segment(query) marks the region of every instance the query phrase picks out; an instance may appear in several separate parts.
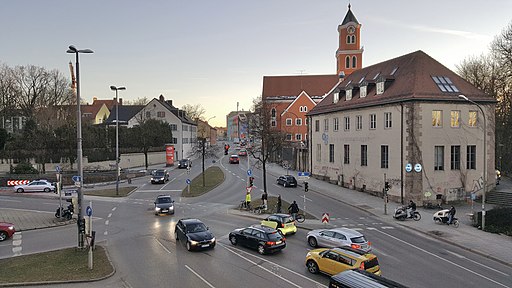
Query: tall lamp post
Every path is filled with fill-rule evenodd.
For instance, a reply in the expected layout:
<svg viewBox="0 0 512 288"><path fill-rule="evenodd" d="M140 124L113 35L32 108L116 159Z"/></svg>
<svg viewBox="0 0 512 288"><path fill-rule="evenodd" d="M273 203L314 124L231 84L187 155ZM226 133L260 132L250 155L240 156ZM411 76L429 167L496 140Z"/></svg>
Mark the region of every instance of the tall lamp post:
<svg viewBox="0 0 512 288"><path fill-rule="evenodd" d="M82 150L82 141L81 118L80 95L80 88L79 65L79 53L93 53L93 51L89 49L77 49L75 46L71 45L67 51L67 53L75 54L76 58L76 82L77 116L77 167L80 179L79 178L78 193L78 219L77 223L78 229L78 248L84 248L85 225L85 221L83 215L83 211L82 207L83 197L82 189L83 185L83 174L82 159L83 155Z"/></svg>
<svg viewBox="0 0 512 288"><path fill-rule="evenodd" d="M484 173L483 179L484 185L483 183L482 205L482 231L486 230L485 229L485 204L487 185L487 151L486 140L487 136L486 129L487 128L486 121L486 116L483 109L480 104L477 103L469 99L464 95L460 94L462 95L458 95L458 97L477 106L481 112L483 116L483 128L484 136L483 140L484 154L483 160L484 164L483 169L483 175Z"/></svg>
<svg viewBox="0 0 512 288"><path fill-rule="evenodd" d="M119 196L119 180L120 176L119 165L119 125L118 108L119 104L118 97L118 90L125 90L127 89L123 86L119 87L114 86L110 86L111 90L115 91L116 97L116 117L115 115L116 123L116 196Z"/></svg>

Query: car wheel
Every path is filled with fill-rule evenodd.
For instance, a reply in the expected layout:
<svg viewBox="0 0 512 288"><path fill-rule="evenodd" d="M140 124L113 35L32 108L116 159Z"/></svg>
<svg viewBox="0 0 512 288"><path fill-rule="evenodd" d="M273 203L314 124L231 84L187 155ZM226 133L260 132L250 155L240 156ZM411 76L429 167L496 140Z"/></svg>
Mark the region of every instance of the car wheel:
<svg viewBox="0 0 512 288"><path fill-rule="evenodd" d="M306 265L309 272L313 274L317 274L319 271L319 270L318 266L316 262L312 260L309 260Z"/></svg>
<svg viewBox="0 0 512 288"><path fill-rule="evenodd" d="M264 253L265 255L265 250L263 245L259 244L257 249L259 254L263 255Z"/></svg>
<svg viewBox="0 0 512 288"><path fill-rule="evenodd" d="M318 244L316 239L313 237L309 237L308 240L308 244L312 247L316 248Z"/></svg>
<svg viewBox="0 0 512 288"><path fill-rule="evenodd" d="M441 224L442 222L440 218L434 218L434 222L437 224Z"/></svg>
<svg viewBox="0 0 512 288"><path fill-rule="evenodd" d="M231 235L229 239L232 245L237 245L237 240L235 236L233 235L232 237Z"/></svg>
<svg viewBox="0 0 512 288"><path fill-rule="evenodd" d="M3 231L0 231L0 241L3 241L7 239L7 233Z"/></svg>
<svg viewBox="0 0 512 288"><path fill-rule="evenodd" d="M15 191L18 193L20 193L24 192L23 188L19 188Z"/></svg>
<svg viewBox="0 0 512 288"><path fill-rule="evenodd" d="M191 246L190 242L187 241L186 246L187 250L190 251L192 250L192 246Z"/></svg>
<svg viewBox="0 0 512 288"><path fill-rule="evenodd" d="M44 192L48 193L49 191L50 193L50 189L48 188L44 188Z"/></svg>

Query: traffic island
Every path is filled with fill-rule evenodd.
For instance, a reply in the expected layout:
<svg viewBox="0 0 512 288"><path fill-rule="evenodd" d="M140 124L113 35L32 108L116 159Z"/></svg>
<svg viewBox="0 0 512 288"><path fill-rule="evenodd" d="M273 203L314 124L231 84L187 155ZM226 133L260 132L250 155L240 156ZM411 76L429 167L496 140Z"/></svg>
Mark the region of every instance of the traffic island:
<svg viewBox="0 0 512 288"><path fill-rule="evenodd" d="M187 187L181 192L181 197L195 197L200 196L212 190L222 183L225 179L224 172L217 166L212 166L204 171L204 177L202 173L190 181L187 181Z"/></svg>

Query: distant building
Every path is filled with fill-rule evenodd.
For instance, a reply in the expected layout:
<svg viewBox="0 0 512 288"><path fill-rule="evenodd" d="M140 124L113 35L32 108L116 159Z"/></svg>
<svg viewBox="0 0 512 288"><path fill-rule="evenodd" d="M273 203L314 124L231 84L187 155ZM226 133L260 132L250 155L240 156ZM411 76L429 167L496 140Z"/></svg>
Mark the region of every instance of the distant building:
<svg viewBox="0 0 512 288"><path fill-rule="evenodd" d="M248 116L251 112L249 111L231 111L226 117L226 122L227 126L226 131L228 141L233 141L236 139L242 139L247 138L249 133Z"/></svg>

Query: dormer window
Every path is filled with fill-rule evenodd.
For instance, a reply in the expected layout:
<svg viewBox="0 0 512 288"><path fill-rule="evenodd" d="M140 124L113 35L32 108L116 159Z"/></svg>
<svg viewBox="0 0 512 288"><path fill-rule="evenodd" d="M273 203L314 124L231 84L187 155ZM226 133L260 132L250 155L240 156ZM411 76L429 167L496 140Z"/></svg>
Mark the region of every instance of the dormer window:
<svg viewBox="0 0 512 288"><path fill-rule="evenodd" d="M346 89L346 99L347 101L352 99L352 89L348 89L347 91Z"/></svg>
<svg viewBox="0 0 512 288"><path fill-rule="evenodd" d="M376 94L379 95L384 93L384 87L385 81L380 81L376 83Z"/></svg>
<svg viewBox="0 0 512 288"><path fill-rule="evenodd" d="M335 92L333 96L333 103L338 103L339 99L339 92Z"/></svg>
<svg viewBox="0 0 512 288"><path fill-rule="evenodd" d="M432 76L432 78L442 92L445 92L456 93L460 91L458 89L449 78L445 76Z"/></svg>
<svg viewBox="0 0 512 288"><path fill-rule="evenodd" d="M363 98L367 96L367 86L361 86L360 89L360 98Z"/></svg>

